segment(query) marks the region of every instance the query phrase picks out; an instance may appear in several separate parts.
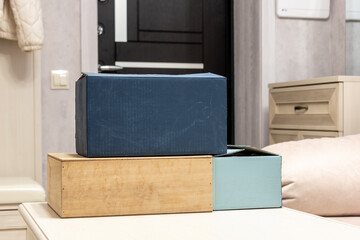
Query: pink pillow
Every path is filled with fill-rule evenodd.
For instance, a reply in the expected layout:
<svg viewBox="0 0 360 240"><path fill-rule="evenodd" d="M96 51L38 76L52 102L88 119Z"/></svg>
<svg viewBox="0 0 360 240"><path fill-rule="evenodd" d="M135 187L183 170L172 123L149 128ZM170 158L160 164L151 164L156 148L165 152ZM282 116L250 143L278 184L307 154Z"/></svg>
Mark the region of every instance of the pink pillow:
<svg viewBox="0 0 360 240"><path fill-rule="evenodd" d="M271 145L264 148L264 150L282 155L282 192L283 206L319 215L326 216L360 215L360 134L336 138L308 139L304 140L287 142Z"/></svg>

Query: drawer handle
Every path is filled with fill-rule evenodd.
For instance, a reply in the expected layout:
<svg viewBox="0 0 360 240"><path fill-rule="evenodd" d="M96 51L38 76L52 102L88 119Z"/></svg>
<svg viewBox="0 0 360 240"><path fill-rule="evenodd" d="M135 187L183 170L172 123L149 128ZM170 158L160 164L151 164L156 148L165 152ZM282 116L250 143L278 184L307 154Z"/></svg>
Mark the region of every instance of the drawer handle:
<svg viewBox="0 0 360 240"><path fill-rule="evenodd" d="M301 111L305 111L304 112L308 110L308 106L306 105L304 106L295 106L294 108L295 112Z"/></svg>

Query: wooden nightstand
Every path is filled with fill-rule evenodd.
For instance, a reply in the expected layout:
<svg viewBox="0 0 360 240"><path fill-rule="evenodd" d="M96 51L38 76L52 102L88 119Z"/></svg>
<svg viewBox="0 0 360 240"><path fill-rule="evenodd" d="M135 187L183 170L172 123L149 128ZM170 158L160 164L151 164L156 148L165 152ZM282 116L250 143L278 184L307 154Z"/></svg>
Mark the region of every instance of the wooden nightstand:
<svg viewBox="0 0 360 240"><path fill-rule="evenodd" d="M269 143L272 144L283 142L309 138L330 137L336 137L360 133L360 76L333 76L320 78L279 83L269 84Z"/></svg>

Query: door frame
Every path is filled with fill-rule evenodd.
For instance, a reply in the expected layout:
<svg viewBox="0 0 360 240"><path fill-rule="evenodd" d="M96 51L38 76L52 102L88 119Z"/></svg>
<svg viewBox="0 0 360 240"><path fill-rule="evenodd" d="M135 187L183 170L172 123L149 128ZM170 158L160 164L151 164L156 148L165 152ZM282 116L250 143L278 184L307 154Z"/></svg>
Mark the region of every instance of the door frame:
<svg viewBox="0 0 360 240"><path fill-rule="evenodd" d="M81 26L80 24L81 30L81 72L98 72L98 45L97 26L98 22L97 17L97 9L98 1L81 0L80 4Z"/></svg>

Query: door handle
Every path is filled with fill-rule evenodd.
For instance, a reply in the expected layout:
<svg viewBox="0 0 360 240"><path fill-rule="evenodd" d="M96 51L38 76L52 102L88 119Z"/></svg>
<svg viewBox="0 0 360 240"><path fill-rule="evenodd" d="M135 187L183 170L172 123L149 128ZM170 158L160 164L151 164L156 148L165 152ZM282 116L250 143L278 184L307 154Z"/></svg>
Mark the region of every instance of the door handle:
<svg viewBox="0 0 360 240"><path fill-rule="evenodd" d="M308 110L308 106L306 105L296 105L298 106L294 106L295 113L296 112L301 111L305 111L304 112Z"/></svg>
<svg viewBox="0 0 360 240"><path fill-rule="evenodd" d="M123 67L116 65L98 65L98 71L101 72L112 72L116 71L124 69L123 68Z"/></svg>

